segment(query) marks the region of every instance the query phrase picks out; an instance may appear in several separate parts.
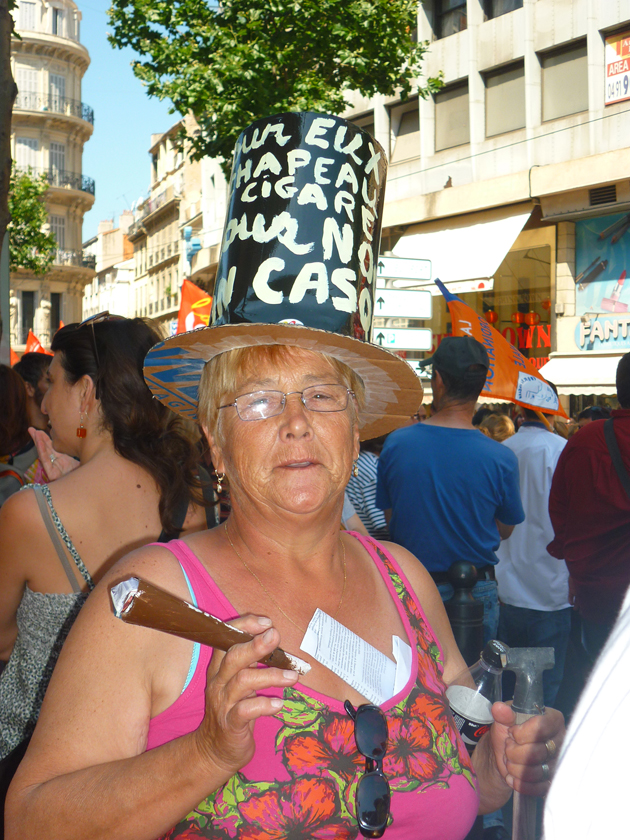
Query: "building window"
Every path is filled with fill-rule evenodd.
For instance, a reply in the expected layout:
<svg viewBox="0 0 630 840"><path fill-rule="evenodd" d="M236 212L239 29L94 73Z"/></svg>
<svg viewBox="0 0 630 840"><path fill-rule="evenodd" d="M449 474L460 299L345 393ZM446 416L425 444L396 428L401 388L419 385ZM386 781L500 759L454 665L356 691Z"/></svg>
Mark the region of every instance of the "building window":
<svg viewBox="0 0 630 840"><path fill-rule="evenodd" d="M16 102L16 107L29 110L37 110L39 105L37 101L38 91L38 73L36 69L30 67L18 66L16 69L16 81L18 89L18 96Z"/></svg>
<svg viewBox="0 0 630 840"><path fill-rule="evenodd" d="M60 36L64 35L63 34L63 10L56 8L52 8L52 34Z"/></svg>
<svg viewBox="0 0 630 840"><path fill-rule="evenodd" d="M507 132L525 127L525 96L524 65L521 63L491 72L485 75L486 99L486 138Z"/></svg>
<svg viewBox="0 0 630 840"><path fill-rule="evenodd" d="M371 113L360 118L351 120L352 123L368 133L374 137L374 115L372 111Z"/></svg>
<svg viewBox="0 0 630 840"><path fill-rule="evenodd" d="M435 147L438 151L469 143L470 139L468 82L454 86L442 91L435 96L436 107L435 112Z"/></svg>
<svg viewBox="0 0 630 840"><path fill-rule="evenodd" d="M434 30L436 38L440 39L467 29L467 4L461 0L434 0Z"/></svg>
<svg viewBox="0 0 630 840"><path fill-rule="evenodd" d="M58 249L65 249L65 220L64 216L50 215L50 229L56 240Z"/></svg>
<svg viewBox="0 0 630 840"><path fill-rule="evenodd" d="M523 7L523 0L484 0L483 6L486 19L492 19Z"/></svg>
<svg viewBox="0 0 630 840"><path fill-rule="evenodd" d="M36 28L36 3L25 0L20 0L19 5L19 29L23 30L34 31Z"/></svg>
<svg viewBox="0 0 630 840"><path fill-rule="evenodd" d="M39 145L37 139L24 137L16 137L16 163L18 168L25 170L31 167L37 169Z"/></svg>
<svg viewBox="0 0 630 840"><path fill-rule="evenodd" d="M35 291L22 291L21 296L21 327L22 335L20 344L26 344L29 330L33 330L35 309Z"/></svg>
<svg viewBox="0 0 630 840"><path fill-rule="evenodd" d="M51 73L49 77L49 87L50 109L55 112L62 112L65 108L66 84L66 80L64 76Z"/></svg>
<svg viewBox="0 0 630 840"><path fill-rule="evenodd" d="M65 145L60 143L52 142L50 144L49 159L49 169L51 174L59 174L65 172Z"/></svg>
<svg viewBox="0 0 630 840"><path fill-rule="evenodd" d="M560 49L545 53L540 56L542 71L542 120L546 121L588 110L588 73L586 40Z"/></svg>
<svg viewBox="0 0 630 840"><path fill-rule="evenodd" d="M418 100L414 98L412 102L391 108L390 121L395 135L392 139L392 143L390 159L393 162L420 157L420 129Z"/></svg>
<svg viewBox="0 0 630 840"><path fill-rule="evenodd" d="M51 338L60 327L62 318L62 293L51 293L50 324L50 334Z"/></svg>

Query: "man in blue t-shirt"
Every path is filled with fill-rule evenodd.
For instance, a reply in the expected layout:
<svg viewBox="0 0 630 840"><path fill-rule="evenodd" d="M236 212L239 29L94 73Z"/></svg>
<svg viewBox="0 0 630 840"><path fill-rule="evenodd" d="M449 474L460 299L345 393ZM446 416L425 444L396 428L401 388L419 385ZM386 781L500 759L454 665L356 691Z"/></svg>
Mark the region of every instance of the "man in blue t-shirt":
<svg viewBox="0 0 630 840"><path fill-rule="evenodd" d="M483 346L472 337L445 337L433 356L420 362L421 366L433 365L431 381L436 412L426 421L393 432L386 440L378 465L376 505L387 513L392 541L400 544L416 555L433 577L444 601L452 596L453 590L448 580L448 569L455 561L466 560L476 566L479 579L473 590L474 596L484 602L484 640L495 638L498 624L498 602L494 568L498 561L495 552L499 545L525 517L520 499L518 460L512 451L480 433L472 424L472 417L489 368L488 354Z"/></svg>

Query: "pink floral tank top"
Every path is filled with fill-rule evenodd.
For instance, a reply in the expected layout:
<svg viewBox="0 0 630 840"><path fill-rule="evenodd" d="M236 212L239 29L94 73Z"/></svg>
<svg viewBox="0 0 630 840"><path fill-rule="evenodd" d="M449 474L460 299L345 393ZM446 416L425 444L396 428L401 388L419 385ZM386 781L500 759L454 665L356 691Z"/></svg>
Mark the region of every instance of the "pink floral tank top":
<svg viewBox="0 0 630 840"><path fill-rule="evenodd" d="M220 840L346 840L360 836L355 815L356 788L366 761L357 751L351 722L341 703L298 683L293 687L266 691L269 696L284 696L285 704L276 715L259 719L255 725L256 752L251 762L204 800L162 839L189 840L196 837ZM383 767L392 791L390 822L385 834L386 840L462 840L469 832L478 810L478 797L470 758L453 722L445 696L441 650L407 580L393 557L374 540L354 534L371 556L396 603L414 652L410 680L400 692L381 706L388 720L389 744ZM213 650L202 646L186 687L176 702L150 721L147 750L197 729L203 717L206 671ZM175 540L166 545L182 565L199 607L226 621L237 614L196 556L183 541Z"/></svg>

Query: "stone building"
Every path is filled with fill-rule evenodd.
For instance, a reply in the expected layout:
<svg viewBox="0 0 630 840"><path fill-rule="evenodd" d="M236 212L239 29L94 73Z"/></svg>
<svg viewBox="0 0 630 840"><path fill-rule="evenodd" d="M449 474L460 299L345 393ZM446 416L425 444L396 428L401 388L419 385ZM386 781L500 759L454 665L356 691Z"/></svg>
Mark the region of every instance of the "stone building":
<svg viewBox="0 0 630 840"><path fill-rule="evenodd" d="M117 227L112 220L101 221L98 226L97 235L83 244L84 257L94 261L96 276L84 288L82 319L105 311L125 317L134 317L134 301L133 286L135 278L135 264L133 247L127 235L129 228L133 222L133 212L126 210L120 213Z"/></svg>
<svg viewBox="0 0 630 840"><path fill-rule="evenodd" d="M18 168L45 175L50 185L46 198L50 230L55 236L58 245L51 270L42 278L21 269L11 274L11 346L18 351L22 351L30 328L47 347L60 321L67 323L81 319L83 288L94 277L93 260L84 257L82 249L82 224L84 215L94 202L95 182L82 173L83 146L93 133L94 111L81 101L81 82L90 62L88 52L80 42L80 12L73 0L19 0L14 16L18 38L12 38L12 70L18 89L12 120L12 156Z"/></svg>
<svg viewBox="0 0 630 840"><path fill-rule="evenodd" d="M428 77L444 73L444 87L436 96L405 101L395 98L354 99L346 116L369 129L385 148L390 159L383 227L382 253L431 260L432 278L440 277L538 365L557 384L566 407L576 412L583 404L615 394L614 375L619 356L630 349L630 319L624 284L630 258L630 3L625 0L428 0L418 6L418 38L431 43L421 71ZM435 294L432 320L387 325L430 327L433 348L450 329L450 319L442 298ZM410 351L408 359L424 355Z"/></svg>
<svg viewBox="0 0 630 840"><path fill-rule="evenodd" d="M152 135L149 152L151 159L151 183L147 199L136 208L128 236L134 250L135 270L131 305L134 315L151 317L161 323L168 334L177 317L180 300L180 288L184 277L209 290L214 280L226 205L226 184L219 165L213 160L192 161L179 148L176 138L185 121L181 120L164 133ZM187 117L191 122L189 129L194 128L193 117Z"/></svg>

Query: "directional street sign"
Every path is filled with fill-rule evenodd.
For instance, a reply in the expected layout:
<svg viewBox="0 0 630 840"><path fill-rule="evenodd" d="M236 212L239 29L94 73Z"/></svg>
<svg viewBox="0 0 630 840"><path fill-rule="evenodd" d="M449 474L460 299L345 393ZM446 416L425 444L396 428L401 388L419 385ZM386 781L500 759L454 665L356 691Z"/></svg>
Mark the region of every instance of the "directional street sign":
<svg viewBox="0 0 630 840"><path fill-rule="evenodd" d="M373 328L372 335L372 344L378 344L390 350L396 349L415 350L425 351L431 349L432 343L432 333L430 329L403 329Z"/></svg>
<svg viewBox="0 0 630 840"><path fill-rule="evenodd" d="M427 280L431 280L431 261L429 260L389 257L380 256L377 265L377 277L393 279L404 279Z"/></svg>
<svg viewBox="0 0 630 840"><path fill-rule="evenodd" d="M384 290L376 288L374 308L374 315L378 317L400 317L416 319L432 319L432 296L430 291L426 290L415 291L391 289Z"/></svg>

